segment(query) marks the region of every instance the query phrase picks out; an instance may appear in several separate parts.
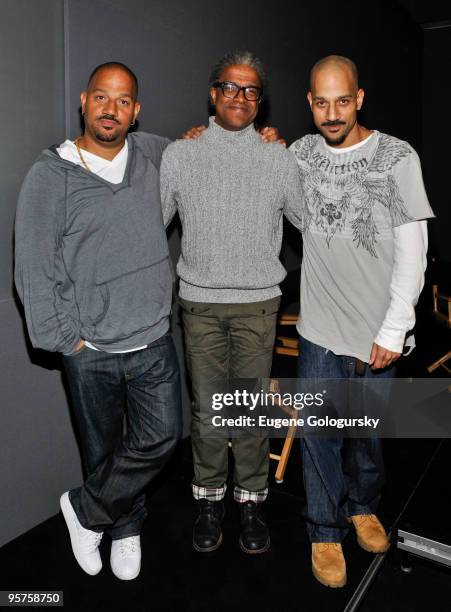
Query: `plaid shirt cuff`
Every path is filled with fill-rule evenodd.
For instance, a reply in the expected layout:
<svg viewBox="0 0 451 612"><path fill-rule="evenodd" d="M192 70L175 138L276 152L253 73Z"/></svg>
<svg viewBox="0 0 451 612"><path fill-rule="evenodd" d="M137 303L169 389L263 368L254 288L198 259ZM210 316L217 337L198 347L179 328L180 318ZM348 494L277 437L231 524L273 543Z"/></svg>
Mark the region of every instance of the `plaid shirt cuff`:
<svg viewBox="0 0 451 612"><path fill-rule="evenodd" d="M211 501L220 501L224 498L227 487L225 483L223 487L215 488L209 488L193 484L192 484L193 495L196 500L203 499L207 499Z"/></svg>
<svg viewBox="0 0 451 612"><path fill-rule="evenodd" d="M260 491L250 491L237 486L235 486L234 491L234 497L235 501L239 503L243 503L248 501L252 501L257 503L261 503L265 501L267 497L268 493L268 487Z"/></svg>

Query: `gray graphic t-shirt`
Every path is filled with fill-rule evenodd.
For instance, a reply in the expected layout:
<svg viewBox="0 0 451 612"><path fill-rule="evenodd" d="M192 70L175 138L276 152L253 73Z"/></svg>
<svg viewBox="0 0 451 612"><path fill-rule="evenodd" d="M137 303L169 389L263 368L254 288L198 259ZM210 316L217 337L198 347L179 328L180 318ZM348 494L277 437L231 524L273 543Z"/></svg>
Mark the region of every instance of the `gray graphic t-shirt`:
<svg viewBox="0 0 451 612"><path fill-rule="evenodd" d="M308 135L294 142L290 148L296 157L301 175L303 194L303 237L304 247L301 280L301 311L297 329L307 339L340 355L351 355L368 362L372 345L386 314L390 302L389 289L393 269L394 243L393 228L412 221L433 217L424 188L418 156L409 144L396 138L375 131L366 141L354 147L331 150L321 135Z"/></svg>

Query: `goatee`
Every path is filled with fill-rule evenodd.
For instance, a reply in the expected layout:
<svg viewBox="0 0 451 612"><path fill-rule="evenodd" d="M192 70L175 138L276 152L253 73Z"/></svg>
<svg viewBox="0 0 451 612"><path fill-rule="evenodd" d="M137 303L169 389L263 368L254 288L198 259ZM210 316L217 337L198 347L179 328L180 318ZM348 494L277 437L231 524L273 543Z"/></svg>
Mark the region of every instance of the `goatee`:
<svg viewBox="0 0 451 612"><path fill-rule="evenodd" d="M111 134L100 132L95 131L94 134L97 140L101 141L102 142L111 142L115 141L118 137L118 133L112 132Z"/></svg>
<svg viewBox="0 0 451 612"><path fill-rule="evenodd" d="M330 146L338 145L342 144L345 140L347 136L347 134L343 134L343 135L339 137L336 139L330 139L325 136L324 137L326 141L326 143Z"/></svg>

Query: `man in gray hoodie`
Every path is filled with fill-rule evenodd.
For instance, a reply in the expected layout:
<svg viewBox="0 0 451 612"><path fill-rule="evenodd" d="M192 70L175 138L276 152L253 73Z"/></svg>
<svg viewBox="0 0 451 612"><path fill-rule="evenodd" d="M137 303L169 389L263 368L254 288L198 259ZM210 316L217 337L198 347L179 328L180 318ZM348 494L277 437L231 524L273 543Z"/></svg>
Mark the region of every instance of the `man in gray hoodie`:
<svg viewBox="0 0 451 612"><path fill-rule="evenodd" d="M33 346L63 354L63 362L81 440L86 479L82 486L62 495L61 504L77 562L91 576L100 572L102 565L98 547L105 530L112 538L111 567L118 579L134 579L140 571L140 530L146 515L144 489L170 457L181 432L180 389L178 363L169 324L172 296L172 275L160 203L159 170L162 153L169 140L149 134L128 132L139 111L137 78L129 68L117 62L96 67L81 98L85 127L84 136L43 151L27 175L20 194L16 218L15 283L24 307L28 330Z"/></svg>

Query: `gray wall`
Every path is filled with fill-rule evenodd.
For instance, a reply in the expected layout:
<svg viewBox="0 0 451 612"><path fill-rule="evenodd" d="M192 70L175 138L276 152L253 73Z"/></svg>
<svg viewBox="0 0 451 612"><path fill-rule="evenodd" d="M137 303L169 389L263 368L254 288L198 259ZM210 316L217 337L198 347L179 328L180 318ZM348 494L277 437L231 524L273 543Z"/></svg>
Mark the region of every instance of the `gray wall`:
<svg viewBox="0 0 451 612"><path fill-rule="evenodd" d="M38 351L32 351L27 343L20 311L14 297L12 278L12 229L16 199L23 178L39 151L51 143L62 141L64 134L64 59L62 2L58 0L2 0L0 4L0 80L2 91L0 98L0 115L2 119L2 145L0 149L0 338L0 405L1 409L0 446L0 546L58 511L59 493L80 481L81 475L79 458L57 361Z"/></svg>
<svg viewBox="0 0 451 612"><path fill-rule="evenodd" d="M207 80L211 63L232 48L251 48L265 60L272 85L266 121L276 125L289 142L311 130L310 114L305 99L309 66L317 59L332 52L352 56L359 65L362 85L367 89L364 124L403 138L418 146L421 134L420 81L421 43L417 29L391 0L372 3L364 25L360 21L361 1L349 0L345 8L332 0L322 3L280 2L276 6L272 0L250 0L236 7L225 0L44 0L0 0L0 74L3 92L0 102L6 146L0 147L0 330L1 336L0 369L1 392L0 461L0 545L55 513L60 492L81 482L79 460L57 359L29 348L12 289L12 223L17 193L24 174L42 148L65 139L65 127L72 138L79 133L79 92L84 88L88 74L96 64L113 59L130 64L140 77L143 108L139 128L174 138L190 125L207 121ZM300 240L297 234L288 232L283 258L291 270L299 265ZM176 230L169 239L173 258L177 259L179 242ZM174 329L182 362L180 330L176 313ZM185 415L189 410L188 392L185 386Z"/></svg>

